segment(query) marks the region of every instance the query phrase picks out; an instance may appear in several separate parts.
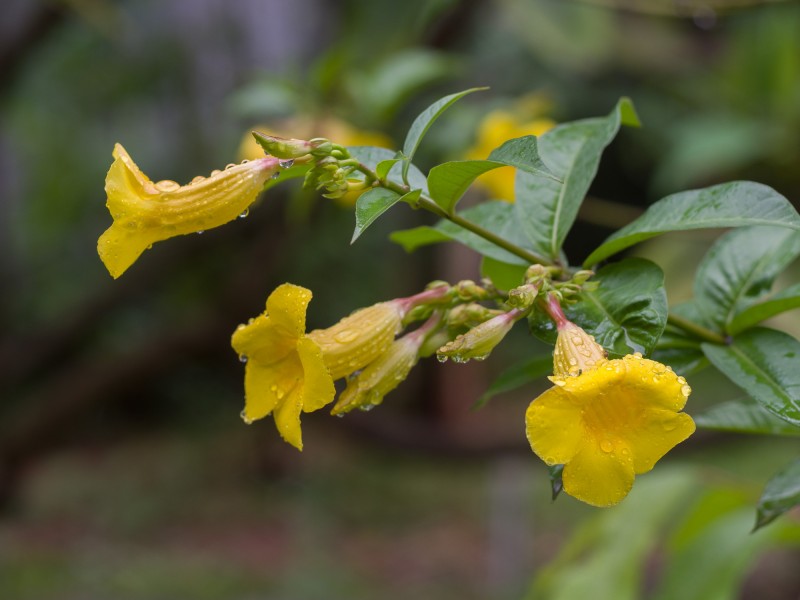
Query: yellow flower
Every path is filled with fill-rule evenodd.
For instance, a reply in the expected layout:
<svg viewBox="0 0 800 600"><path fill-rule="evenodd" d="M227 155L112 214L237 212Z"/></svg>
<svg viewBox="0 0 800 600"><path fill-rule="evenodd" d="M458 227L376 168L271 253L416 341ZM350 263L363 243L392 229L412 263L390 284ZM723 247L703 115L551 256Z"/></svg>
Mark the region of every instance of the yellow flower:
<svg viewBox="0 0 800 600"><path fill-rule="evenodd" d="M305 313L312 296L311 290L287 283L276 288L267 300L265 312L245 325L240 325L232 336L232 346L245 362L245 406L241 417L248 423L267 416L272 413L278 430L283 439L300 450L303 448L299 413L317 410L332 402L335 394L333 380L326 367L320 347L305 334Z"/></svg>
<svg viewBox="0 0 800 600"><path fill-rule="evenodd" d="M402 327L402 320L406 311L405 299L383 302L354 312L329 328L311 331L307 336L321 348L326 366L334 380L344 377L368 365L387 350Z"/></svg>
<svg viewBox="0 0 800 600"><path fill-rule="evenodd" d="M541 135L555 126L555 122L547 118L524 119L514 112L502 110L497 110L488 114L480 124L476 141L467 154L467 159L480 160L486 159L492 150L498 147L508 140L528 135ZM515 198L514 187L515 169L511 167L502 167L488 172L477 179L476 184L484 188L493 198L513 202Z"/></svg>
<svg viewBox="0 0 800 600"><path fill-rule="evenodd" d="M527 437L535 453L549 465L565 464L562 475L565 492L586 503L602 507L614 505L621 501L631 489L635 475L648 472L661 457L696 430L691 416L681 412L691 391L684 378L676 375L669 367L636 354L613 360L605 360L602 348L587 334L568 321L566 326L560 327L552 380L555 385L533 401L526 412Z"/></svg>
<svg viewBox="0 0 800 600"><path fill-rule="evenodd" d="M113 278L117 278L153 243L178 235L198 232L222 225L236 218L248 209L268 180L279 168L278 159L261 155L261 159L230 166L224 170L213 172L210 177L196 177L190 184L182 186L173 181L152 182L138 167L120 144L116 144L113 153L114 159L106 178L107 206L115 222L98 239L98 254Z"/></svg>

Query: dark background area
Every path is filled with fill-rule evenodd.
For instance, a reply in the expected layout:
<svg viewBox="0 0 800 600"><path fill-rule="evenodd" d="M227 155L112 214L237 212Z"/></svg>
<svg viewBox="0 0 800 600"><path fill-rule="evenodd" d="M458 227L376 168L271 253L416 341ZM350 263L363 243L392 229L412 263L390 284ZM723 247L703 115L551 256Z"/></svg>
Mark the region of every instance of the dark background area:
<svg viewBox="0 0 800 600"><path fill-rule="evenodd" d="M353 210L288 184L268 191L246 217L219 229L158 244L115 282L96 256L96 239L110 223L102 185L114 143L120 141L150 178L185 181L237 160L244 135L256 125L299 137L340 134L358 143L379 135L398 146L415 114L441 95L474 86L492 87L461 102L436 123L418 156L421 168L464 155L482 118L494 110L515 110L522 98L539 98L540 116L562 121L606 114L621 95L632 97L645 127L623 131L604 156L597 180L565 249L576 263L612 231L665 194L733 179L761 180L796 203L800 195L800 8L796 2L662 2L515 0L316 1L234 0L29 1L5 1L0 32L0 598L520 598L581 598L587 588L601 597L662 597L681 576L699 584L678 598L703 598L703 577L732 578L731 598L787 598L799 595L797 514L759 536L748 536L752 507L767 477L796 454L796 442L700 432L636 485L629 507L597 512L566 497L551 505L546 470L529 450L522 427L524 409L546 381L497 398L479 412L469 409L497 373L522 358L548 350L519 328L486 363L459 365L424 361L378 410L339 420L321 412L303 416L306 449L301 455L282 443L267 420L248 427L241 422L242 368L228 342L235 326L262 311L268 292L287 280L314 290L308 328L326 326L358 307L417 292L431 279L478 278L477 261L467 250L447 246L408 255L386 239L391 230L432 222L431 217L398 207L351 246ZM670 235L636 251L665 268L671 303L688 298L696 263L719 232ZM708 370L693 379L689 413L741 394ZM739 550L728 573L710 557L726 542ZM579 585L601 571L610 591ZM779 323L797 337L800 327L796 310ZM602 531L634 524L626 543Z"/></svg>

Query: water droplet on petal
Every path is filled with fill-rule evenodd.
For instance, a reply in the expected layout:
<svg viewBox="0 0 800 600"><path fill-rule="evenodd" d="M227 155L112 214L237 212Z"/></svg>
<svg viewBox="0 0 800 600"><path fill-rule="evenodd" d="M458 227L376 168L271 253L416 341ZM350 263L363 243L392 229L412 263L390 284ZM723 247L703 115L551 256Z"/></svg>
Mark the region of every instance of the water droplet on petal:
<svg viewBox="0 0 800 600"><path fill-rule="evenodd" d="M246 412L246 410L242 410L240 414L240 418L242 419L245 424L249 425L253 423L253 420L247 417Z"/></svg>
<svg viewBox="0 0 800 600"><path fill-rule="evenodd" d="M243 355L239 355L239 361L242 363L246 363L248 359L248 357L247 356L242 354Z"/></svg>
<svg viewBox="0 0 800 600"><path fill-rule="evenodd" d="M683 396L688 398L691 393L691 388L690 386L686 384L682 386L681 391L681 392Z"/></svg>
<svg viewBox="0 0 800 600"><path fill-rule="evenodd" d="M249 209L245 209L241 214L240 212L239 218L242 219L246 218L249 214Z"/></svg>
<svg viewBox="0 0 800 600"><path fill-rule="evenodd" d="M344 344L351 342L357 338L358 332L354 330L350 329L345 329L333 335L335 341Z"/></svg>
<svg viewBox="0 0 800 600"><path fill-rule="evenodd" d="M614 447L613 446L612 442L608 440L603 440L600 445L601 450L606 453L608 453L612 452Z"/></svg>
<svg viewBox="0 0 800 600"><path fill-rule="evenodd" d="M274 179L278 179L280 176L281 175L280 172L277 171L271 175L271 178Z"/></svg>
<svg viewBox="0 0 800 600"><path fill-rule="evenodd" d="M293 166L295 160L291 159L287 159L289 160L283 160L279 161L279 166L282 168L287 169Z"/></svg>
<svg viewBox="0 0 800 600"><path fill-rule="evenodd" d="M202 235L204 232L204 230L199 230L196 232L198 235Z"/></svg>
<svg viewBox="0 0 800 600"><path fill-rule="evenodd" d="M438 354L437 355L437 359L440 363L444 363L447 362L448 358L446 355Z"/></svg>
<svg viewBox="0 0 800 600"><path fill-rule="evenodd" d="M564 380L556 379L551 381L556 385L560 387L562 387L566 385L566 383Z"/></svg>
<svg viewBox="0 0 800 600"><path fill-rule="evenodd" d="M174 191L180 188L180 184L174 181L168 180L163 180L155 183L155 187L159 190L163 192L169 192Z"/></svg>
<svg viewBox="0 0 800 600"><path fill-rule="evenodd" d="M198 175L193 178L190 183L192 184L196 184L201 182L205 180L206 179L204 176L200 176Z"/></svg>
<svg viewBox="0 0 800 600"><path fill-rule="evenodd" d="M211 178L212 177L216 176L221 173L221 171L217 169L214 169L210 174Z"/></svg>
<svg viewBox="0 0 800 600"><path fill-rule="evenodd" d="M230 163L225 166L225 170L227 170L236 166L236 164L232 163Z"/></svg>

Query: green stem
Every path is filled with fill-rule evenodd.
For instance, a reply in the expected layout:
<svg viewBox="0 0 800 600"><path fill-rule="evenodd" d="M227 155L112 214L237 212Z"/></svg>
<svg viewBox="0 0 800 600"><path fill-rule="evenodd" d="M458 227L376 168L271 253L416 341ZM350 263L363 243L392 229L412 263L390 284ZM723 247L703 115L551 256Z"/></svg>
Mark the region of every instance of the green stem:
<svg viewBox="0 0 800 600"><path fill-rule="evenodd" d="M448 213L431 198L423 194L417 202L418 206L471 232L514 255L519 257L531 264L554 265L553 261L518 246L510 242L479 225L455 213ZM359 169L374 180L378 181L380 186L402 195L409 192L411 188L396 183L392 181L379 179L375 173L365 165L359 164Z"/></svg>
<svg viewBox="0 0 800 600"><path fill-rule="evenodd" d="M705 341L720 345L724 345L729 343L728 339L717 333L692 321L673 313L669 313L668 318L668 323L691 334Z"/></svg>

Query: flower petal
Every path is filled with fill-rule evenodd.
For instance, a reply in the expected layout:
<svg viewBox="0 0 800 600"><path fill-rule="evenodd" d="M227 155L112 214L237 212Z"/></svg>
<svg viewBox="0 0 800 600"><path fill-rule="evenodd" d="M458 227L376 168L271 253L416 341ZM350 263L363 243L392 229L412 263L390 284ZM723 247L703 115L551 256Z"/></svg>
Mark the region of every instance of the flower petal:
<svg viewBox="0 0 800 600"><path fill-rule="evenodd" d="M272 318L265 315L260 315L247 324L239 326L234 332L231 339L231 344L233 348L241 357L266 365L276 362L286 357L296 346L297 338L286 333L283 329L276 326Z"/></svg>
<svg viewBox="0 0 800 600"><path fill-rule="evenodd" d="M632 450L633 466L636 474L642 474L652 469L656 462L675 446L689 437L696 429L694 422L688 414L659 409L653 409L645 412L644 421L625 435L626 441Z"/></svg>
<svg viewBox="0 0 800 600"><path fill-rule="evenodd" d="M300 415L302 408L302 386L297 386L292 390L290 394L283 399L273 413L274 420L279 433L284 440L299 450L303 449L300 419Z"/></svg>
<svg viewBox="0 0 800 600"><path fill-rule="evenodd" d="M298 338L305 333L306 323L306 311L312 297L312 292L306 288L292 284L286 283L277 287L269 296L266 303L267 313L275 325L280 326L288 334Z"/></svg>
<svg viewBox="0 0 800 600"><path fill-rule="evenodd" d="M530 404L526 412L526 434L533 451L549 465L569 463L584 444L586 435L581 418L582 409L572 396L559 387L554 387L544 392Z"/></svg>
<svg viewBox="0 0 800 600"><path fill-rule="evenodd" d="M244 418L251 421L263 418L275 409L276 405L291 394L303 376L302 367L296 354L291 354L283 360L269 365L263 365L251 359L245 367L245 401Z"/></svg>
<svg viewBox="0 0 800 600"><path fill-rule="evenodd" d="M623 456L624 447L617 445L609 452L603 451L598 443L589 440L564 468L562 475L564 490L570 495L593 506L602 507L612 506L620 502L631 490L634 479L634 471L631 456Z"/></svg>
<svg viewBox="0 0 800 600"><path fill-rule="evenodd" d="M321 409L333 401L335 394L335 388L333 380L324 363L322 352L318 345L309 338L304 337L297 343L297 349L303 370L302 407L304 412L310 412Z"/></svg>

